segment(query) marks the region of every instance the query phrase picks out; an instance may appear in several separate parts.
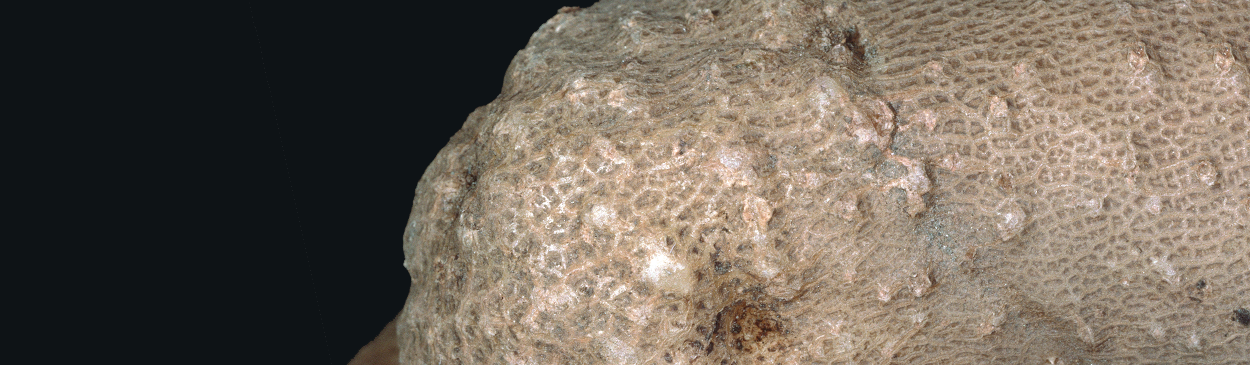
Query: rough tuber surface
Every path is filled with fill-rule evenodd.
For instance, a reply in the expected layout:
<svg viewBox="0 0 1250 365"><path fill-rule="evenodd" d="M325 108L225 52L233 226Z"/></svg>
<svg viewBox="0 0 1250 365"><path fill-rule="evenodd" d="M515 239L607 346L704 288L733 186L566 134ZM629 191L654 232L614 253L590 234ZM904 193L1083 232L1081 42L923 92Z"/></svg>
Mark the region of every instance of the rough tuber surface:
<svg viewBox="0 0 1250 365"><path fill-rule="evenodd" d="M413 284L397 330L401 363L631 364L808 363L1245 363L1250 346L1244 307L1250 306L1250 82L1250 3L1243 1L1122 2L960 1L608 1L586 9L565 8L544 24L512 61L499 99L475 111L427 170L418 187L403 250Z"/></svg>

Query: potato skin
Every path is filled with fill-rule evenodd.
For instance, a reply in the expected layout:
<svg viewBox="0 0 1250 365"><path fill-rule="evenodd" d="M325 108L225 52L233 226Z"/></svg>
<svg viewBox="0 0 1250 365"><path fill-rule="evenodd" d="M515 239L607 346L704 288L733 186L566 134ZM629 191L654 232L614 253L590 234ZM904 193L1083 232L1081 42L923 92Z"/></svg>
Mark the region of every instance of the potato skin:
<svg viewBox="0 0 1250 365"><path fill-rule="evenodd" d="M420 183L405 237L405 263L414 283L397 324L400 363L738 363L861 362L888 363L1233 363L1250 350L1250 338L1233 314L1250 299L1250 153L1249 4L1232 0L1171 4L992 2L981 4L915 2L867 3L804 1L608 1L585 9L561 8L512 60L499 99L476 110L428 168Z"/></svg>

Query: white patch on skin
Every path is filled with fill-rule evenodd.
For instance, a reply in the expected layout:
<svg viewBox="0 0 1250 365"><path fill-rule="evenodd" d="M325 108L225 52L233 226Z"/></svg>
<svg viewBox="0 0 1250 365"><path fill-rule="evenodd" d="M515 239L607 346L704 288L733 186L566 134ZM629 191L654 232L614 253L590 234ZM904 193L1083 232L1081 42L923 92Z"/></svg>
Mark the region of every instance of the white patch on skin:
<svg viewBox="0 0 1250 365"><path fill-rule="evenodd" d="M754 231L754 240L758 243L762 242L765 237L764 233L767 229L768 222L772 217L772 207L768 201L753 194L747 193L743 203L743 209L742 218Z"/></svg>
<svg viewBox="0 0 1250 365"><path fill-rule="evenodd" d="M674 263L668 255L662 252L657 252L651 256L648 266L644 272L644 274L649 280L657 281L663 276L669 275L676 269L680 268L682 266Z"/></svg>
<svg viewBox="0 0 1250 365"><path fill-rule="evenodd" d="M914 294L917 298L922 297L929 292L933 282L927 274L913 274L909 282L909 286Z"/></svg>
<svg viewBox="0 0 1250 365"><path fill-rule="evenodd" d="M720 155L720 163L727 168L732 171L737 171L741 164L742 157L739 153L727 151L723 151Z"/></svg>
<svg viewBox="0 0 1250 365"><path fill-rule="evenodd" d="M605 351L604 356L613 360L612 363L636 363L638 360L632 346L626 343L617 337L613 336L601 340L602 347Z"/></svg>
<svg viewBox="0 0 1250 365"><path fill-rule="evenodd" d="M685 265L674 261L667 253L659 249L654 249L647 266L642 275L649 280L655 283L657 287L663 291L669 292L673 292L684 295L689 293L693 287L690 278L690 274Z"/></svg>
<svg viewBox="0 0 1250 365"><path fill-rule="evenodd" d="M933 111L929 109L925 109L920 112L919 117L920 122L931 132L935 129L937 120L933 113Z"/></svg>
<svg viewBox="0 0 1250 365"><path fill-rule="evenodd" d="M754 263L753 267L754 271L765 279L770 280L777 276L781 272L781 268L775 263L771 262L765 258L757 258Z"/></svg>
<svg viewBox="0 0 1250 365"><path fill-rule="evenodd" d="M839 200L833 203L834 212L837 212L840 217L847 221L851 221L860 216L859 212L857 208L859 199L854 193L848 192Z"/></svg>
<svg viewBox="0 0 1250 365"><path fill-rule="evenodd" d="M597 206L594 206L591 211L591 218L593 223L598 226L602 227L611 225L612 222L615 218L615 212L609 208L601 205Z"/></svg>
<svg viewBox="0 0 1250 365"><path fill-rule="evenodd" d="M1165 334L1161 324L1154 322L1156 323L1151 323L1150 327L1150 333L1153 338L1158 341L1163 341L1165 338Z"/></svg>
<svg viewBox="0 0 1250 365"><path fill-rule="evenodd" d="M878 283L878 294L877 299L883 302L888 302L891 298L893 293L893 289L886 285Z"/></svg>
<svg viewBox="0 0 1250 365"><path fill-rule="evenodd" d="M1158 196L1152 196L1147 199L1146 207L1148 211L1152 214L1157 215L1161 212L1161 198Z"/></svg>
<svg viewBox="0 0 1250 365"><path fill-rule="evenodd" d="M1100 211L1100 202L1096 199L1091 199L1079 202L1075 204L1076 207L1080 207L1094 211L1091 213L1096 213Z"/></svg>
<svg viewBox="0 0 1250 365"><path fill-rule="evenodd" d="M996 224L1000 239L1004 241L1011 239L1021 231L1026 218L1026 214L1017 202L1011 198L1007 198L999 202L994 211L998 216L1000 220Z"/></svg>
<svg viewBox="0 0 1250 365"><path fill-rule="evenodd" d="M568 286L558 288L542 288L536 287L531 290L530 297L534 299L534 305L527 313L524 317L523 321L533 328L539 327L534 320L543 312L562 312L568 310L570 305L577 301L575 293Z"/></svg>
<svg viewBox="0 0 1250 365"><path fill-rule="evenodd" d="M752 156L740 150L729 148L722 148L715 154L716 158L703 167L721 176L724 186L742 185L747 186L754 185L756 177L753 169L748 165Z"/></svg>
<svg viewBox="0 0 1250 365"><path fill-rule="evenodd" d="M962 171L964 166L963 160L962 160L960 155L957 151L956 153L945 155L940 158L935 164L938 167L952 171Z"/></svg>
<svg viewBox="0 0 1250 365"><path fill-rule="evenodd" d="M928 210L923 200L923 194L927 193L930 189L930 182L925 174L925 168L922 161L915 160L891 154L890 158L905 166L908 170L907 174L886 184L881 189L887 192L890 188L897 187L904 190L907 195L907 206L906 211L913 216Z"/></svg>
<svg viewBox="0 0 1250 365"><path fill-rule="evenodd" d="M1163 275L1163 279L1169 283L1175 285L1179 283L1180 277L1171 263L1167 262L1167 257L1163 257L1162 259L1150 256L1151 264L1159 273Z"/></svg>
<svg viewBox="0 0 1250 365"><path fill-rule="evenodd" d="M609 296L609 299L615 299L615 297L626 291L628 289L625 285L621 285L614 289Z"/></svg>
<svg viewBox="0 0 1250 365"><path fill-rule="evenodd" d="M1081 325L1081 326L1078 332L1078 338L1085 342L1089 344L1093 344L1095 340L1093 335L1092 328L1087 325L1082 322L1084 321L1078 321Z"/></svg>

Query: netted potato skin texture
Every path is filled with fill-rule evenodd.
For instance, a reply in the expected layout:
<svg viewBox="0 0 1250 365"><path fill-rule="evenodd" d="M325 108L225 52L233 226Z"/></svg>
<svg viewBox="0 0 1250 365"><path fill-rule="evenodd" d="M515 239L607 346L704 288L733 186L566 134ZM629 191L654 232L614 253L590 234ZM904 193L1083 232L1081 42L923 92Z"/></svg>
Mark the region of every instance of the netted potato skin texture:
<svg viewBox="0 0 1250 365"><path fill-rule="evenodd" d="M1153 2L1047 1L695 1L605 1L586 9L564 8L535 33L509 66L499 99L474 111L420 180L403 247L413 287L397 326L402 364L482 364L1021 363L1035 364L1250 363L1250 330L1235 313L1250 305L1250 141L1250 3L1242 0Z"/></svg>

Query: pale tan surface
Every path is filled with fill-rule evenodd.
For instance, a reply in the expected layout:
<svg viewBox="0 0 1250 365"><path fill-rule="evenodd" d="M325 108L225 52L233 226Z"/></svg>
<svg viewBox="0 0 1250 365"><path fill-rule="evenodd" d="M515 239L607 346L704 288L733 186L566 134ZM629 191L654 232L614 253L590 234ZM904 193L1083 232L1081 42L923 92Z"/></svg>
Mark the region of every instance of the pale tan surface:
<svg viewBox="0 0 1250 365"><path fill-rule="evenodd" d="M384 328L375 339L362 348L347 365L392 365L399 364L399 353L396 335L396 320L392 320Z"/></svg>
<svg viewBox="0 0 1250 365"><path fill-rule="evenodd" d="M1250 46L1250 2L1232 1L1019 3L1015 2L607 1L588 9L563 11L544 24L511 63L500 98L475 112L429 168L418 187L404 249L413 286L397 327L402 363L1031 363L1248 363L1250 329L1234 320L1233 311L1250 305L1250 87L1246 59Z"/></svg>

